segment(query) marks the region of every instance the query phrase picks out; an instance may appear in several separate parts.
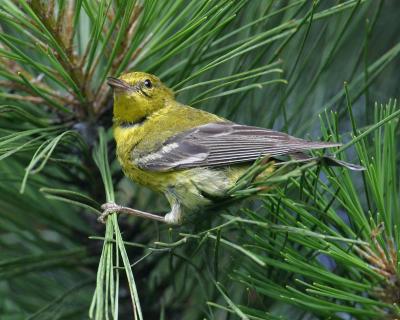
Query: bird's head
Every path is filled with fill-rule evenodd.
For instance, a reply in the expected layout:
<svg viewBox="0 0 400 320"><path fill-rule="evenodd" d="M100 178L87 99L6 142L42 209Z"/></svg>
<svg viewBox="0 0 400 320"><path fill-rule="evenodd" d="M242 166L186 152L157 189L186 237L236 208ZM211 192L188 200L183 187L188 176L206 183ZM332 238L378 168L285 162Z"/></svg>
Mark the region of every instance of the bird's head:
<svg viewBox="0 0 400 320"><path fill-rule="evenodd" d="M155 112L166 106L168 102L174 99L174 93L155 76L144 72L133 72L122 75L118 78L109 77L107 80L108 85L114 90L114 121L117 123L127 122L128 123L135 123L140 122Z"/></svg>

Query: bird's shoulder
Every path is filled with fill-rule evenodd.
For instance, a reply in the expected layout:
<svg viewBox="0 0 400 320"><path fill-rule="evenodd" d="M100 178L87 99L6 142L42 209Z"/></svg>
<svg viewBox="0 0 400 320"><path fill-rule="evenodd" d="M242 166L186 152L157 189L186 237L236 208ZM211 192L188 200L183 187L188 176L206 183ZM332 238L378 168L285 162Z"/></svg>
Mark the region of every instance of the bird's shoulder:
<svg viewBox="0 0 400 320"><path fill-rule="evenodd" d="M211 113L185 105L177 103L171 103L171 104L152 114L143 125L141 129L141 134L142 138L139 143L136 144L132 153L134 158L140 158L154 152L164 145L169 139L182 133L187 132L196 127L210 123L227 121L224 119Z"/></svg>

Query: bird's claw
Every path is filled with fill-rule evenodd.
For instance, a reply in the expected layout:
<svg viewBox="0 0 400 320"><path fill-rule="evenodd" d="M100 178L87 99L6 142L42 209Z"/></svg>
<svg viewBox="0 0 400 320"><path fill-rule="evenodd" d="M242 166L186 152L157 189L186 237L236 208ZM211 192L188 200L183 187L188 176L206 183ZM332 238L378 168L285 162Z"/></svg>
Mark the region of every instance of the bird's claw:
<svg viewBox="0 0 400 320"><path fill-rule="evenodd" d="M109 202L102 205L101 204L101 209L103 210L102 214L97 218L98 222L105 224L108 216L113 213L117 213L120 209L122 207L113 202Z"/></svg>

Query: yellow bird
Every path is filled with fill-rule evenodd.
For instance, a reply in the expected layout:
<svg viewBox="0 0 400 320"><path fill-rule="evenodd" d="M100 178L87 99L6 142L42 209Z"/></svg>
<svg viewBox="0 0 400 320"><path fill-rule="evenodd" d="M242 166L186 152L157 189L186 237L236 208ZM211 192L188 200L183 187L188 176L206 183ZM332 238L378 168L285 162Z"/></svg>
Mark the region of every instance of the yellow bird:
<svg viewBox="0 0 400 320"><path fill-rule="evenodd" d="M119 78L110 77L107 82L114 89L113 129L116 142L116 154L125 174L134 181L153 190L163 193L171 204L171 211L163 216L141 211L111 203L107 203L102 206L103 212L99 219L102 223L110 213L125 213L171 224L181 224L188 212L194 212L212 203L216 198L223 197L255 160L263 156L273 159L280 156L292 156L302 154L310 150L338 146L338 143L308 141L290 136L273 130L233 123L217 115L184 105L175 100L173 91L163 84L156 76L141 72L134 72L123 75ZM329 157L332 164L345 166L360 171L362 167L345 163Z"/></svg>

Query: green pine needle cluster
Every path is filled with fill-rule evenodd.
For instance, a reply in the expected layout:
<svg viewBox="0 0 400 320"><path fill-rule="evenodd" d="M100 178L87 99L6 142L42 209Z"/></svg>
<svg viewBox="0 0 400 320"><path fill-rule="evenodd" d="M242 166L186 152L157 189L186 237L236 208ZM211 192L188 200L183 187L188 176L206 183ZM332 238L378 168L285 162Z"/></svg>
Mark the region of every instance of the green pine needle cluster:
<svg viewBox="0 0 400 320"><path fill-rule="evenodd" d="M386 0L284 0L1 0L0 5L0 318L8 320L27 319L293 319L398 319L400 315L399 247L400 243L399 98L400 28L398 22L399 2ZM367 170L353 173L344 168L324 166L317 161L311 165L289 162L279 168L279 173L264 180L254 178L271 164L261 160L254 164L227 196L227 201L192 218L192 223L173 229L153 222L112 215L105 226L97 222L101 203L113 200L140 209L163 213L167 208L162 197L128 182L117 163L112 135L112 93L105 83L106 76L116 76L129 71L143 71L155 74L176 92L179 101L213 112L237 122L277 129L301 137L341 142L342 146L330 151L339 159L361 164Z"/></svg>

